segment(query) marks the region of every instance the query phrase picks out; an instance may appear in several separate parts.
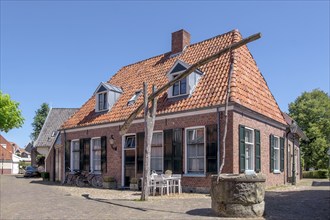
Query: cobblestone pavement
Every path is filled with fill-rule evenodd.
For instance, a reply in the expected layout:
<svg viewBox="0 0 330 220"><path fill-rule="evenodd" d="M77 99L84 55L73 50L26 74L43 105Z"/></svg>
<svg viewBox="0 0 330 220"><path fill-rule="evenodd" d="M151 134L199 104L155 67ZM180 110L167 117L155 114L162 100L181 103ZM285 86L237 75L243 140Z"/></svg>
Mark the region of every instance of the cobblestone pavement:
<svg viewBox="0 0 330 220"><path fill-rule="evenodd" d="M17 176L4 175L0 177L0 219L134 219L220 219L215 217L211 209L211 199L209 195L205 194L185 194L178 195L149 197L149 201L143 202L139 201L140 196L140 192L86 188L80 188L67 186L63 186L49 182L45 182L38 178L34 179L27 179ZM265 201L266 199L265 219L330 219L330 186L329 181L323 180L304 180L299 185L294 187L290 186L275 188L267 191Z"/></svg>

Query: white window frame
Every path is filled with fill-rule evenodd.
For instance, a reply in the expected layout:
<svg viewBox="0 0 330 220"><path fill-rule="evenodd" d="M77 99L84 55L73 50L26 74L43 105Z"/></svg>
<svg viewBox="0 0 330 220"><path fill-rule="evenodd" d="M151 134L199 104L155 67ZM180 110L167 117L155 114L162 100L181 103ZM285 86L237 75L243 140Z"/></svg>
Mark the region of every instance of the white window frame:
<svg viewBox="0 0 330 220"><path fill-rule="evenodd" d="M255 167L255 133L254 129L247 127L245 127L245 133L246 135L246 130L248 130L252 131L252 142L248 142L246 139L246 137L244 137L245 141L245 170L248 171L254 171ZM247 151L247 146L251 146L252 150L251 156L251 164L253 166L249 168L248 165L249 161L247 160L250 159L248 156L247 158L246 149Z"/></svg>
<svg viewBox="0 0 330 220"><path fill-rule="evenodd" d="M107 91L98 93L97 94L98 99L97 97L98 104L97 102L98 110L99 111L104 111L108 110L108 97L109 95ZM100 94L103 100L103 104L102 102L103 106L101 107L100 103L101 105ZM104 97L105 96L107 97Z"/></svg>
<svg viewBox="0 0 330 220"><path fill-rule="evenodd" d="M185 128L185 176L205 177L206 173L206 130L205 126L197 126L193 127L189 127ZM201 128L202 128L204 132L203 131L204 135L204 169L203 173L198 174L194 173L189 173L188 170L188 144L187 138L188 140L188 136L187 134L188 130L200 129Z"/></svg>
<svg viewBox="0 0 330 220"><path fill-rule="evenodd" d="M178 95L174 95L174 84L172 85L171 90L172 97L177 97L184 96L188 94L187 89L188 91L188 86L189 82L188 77L186 77L177 82L175 83L179 83L179 93ZM181 93L181 81L184 80L185 78L186 84L186 91L183 93ZM179 71L181 72L177 72L173 74L171 74L172 80L174 79L183 73L185 71Z"/></svg>
<svg viewBox="0 0 330 220"><path fill-rule="evenodd" d="M101 164L102 156L102 152L101 141L101 137L93 137L92 139L91 137L90 144L90 169L92 173L100 174L101 172L101 170L99 170L95 171L94 168L94 158L95 154L94 151L95 153L93 142L93 140L95 140L99 139L100 141L100 149L96 151L100 151L101 155L100 153L100 162Z"/></svg>
<svg viewBox="0 0 330 220"><path fill-rule="evenodd" d="M73 139L75 140L71 140L70 149L70 165L71 173L74 173L75 170L79 170L81 169L80 167L80 140L78 139ZM73 153L75 152L79 152L79 157L78 164L79 168L78 169L74 169L74 158ZM73 150L74 142L78 142L79 150L79 151L75 151Z"/></svg>
<svg viewBox="0 0 330 220"><path fill-rule="evenodd" d="M274 153L274 173L280 173L280 159L281 161L280 154L280 138L278 136L274 136L274 150L273 148ZM276 145L275 139L277 140L277 144ZM275 155L276 155L278 156L276 157ZM275 159L277 158L277 160ZM277 170L276 168L277 166Z"/></svg>
<svg viewBox="0 0 330 220"><path fill-rule="evenodd" d="M161 133L162 146L162 150L161 151L162 153L161 157L155 157L157 158L161 158L162 163L161 164L161 173L164 173L164 140L163 131L154 131L153 134L157 133ZM150 155L150 162L153 157L152 156L152 155ZM152 171L151 165L151 161L150 164L150 168ZM152 143L151 145L151 150L152 152ZM151 152L149 153L151 154Z"/></svg>

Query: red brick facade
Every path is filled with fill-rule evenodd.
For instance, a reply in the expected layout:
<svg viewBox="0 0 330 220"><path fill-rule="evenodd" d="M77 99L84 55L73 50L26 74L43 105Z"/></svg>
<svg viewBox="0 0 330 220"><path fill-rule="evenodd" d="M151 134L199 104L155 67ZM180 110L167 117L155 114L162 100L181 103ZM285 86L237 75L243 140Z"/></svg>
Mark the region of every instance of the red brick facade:
<svg viewBox="0 0 330 220"><path fill-rule="evenodd" d="M266 118L259 118L257 114L253 113L248 116L245 113L238 110L230 110L228 116L228 127L226 143L226 158L223 173L239 173L239 125L243 125L251 128L260 130L261 142L261 172L267 176L266 182L267 186L272 186L286 183L286 166L283 173L275 174L270 172L269 145L269 135L271 134L285 138L285 128L282 124ZM74 131L67 130L65 135L62 135L62 143L68 140L80 139L106 136L108 140L113 135L114 140L117 151L111 148L107 140L107 172L102 175L113 176L121 187L122 183L122 174L123 146L122 142L123 138L119 134L120 125L115 126L100 128L87 127L78 131ZM163 131L167 129L182 128L211 125L217 124L218 118L220 118L220 154L222 154L222 136L224 132L224 125L225 121L223 112L216 112L214 108L213 112L203 114L187 116L180 116L176 118L169 118L156 120L155 124L154 131ZM186 132L184 132L183 139L183 168L182 185L185 191L208 191L211 181L211 174L207 173L203 176L193 177L186 174L186 142ZM144 131L144 123L142 122L132 124L127 133L134 134ZM141 173L135 176L140 177ZM285 144L285 153L287 148ZM284 164L286 165L286 160Z"/></svg>

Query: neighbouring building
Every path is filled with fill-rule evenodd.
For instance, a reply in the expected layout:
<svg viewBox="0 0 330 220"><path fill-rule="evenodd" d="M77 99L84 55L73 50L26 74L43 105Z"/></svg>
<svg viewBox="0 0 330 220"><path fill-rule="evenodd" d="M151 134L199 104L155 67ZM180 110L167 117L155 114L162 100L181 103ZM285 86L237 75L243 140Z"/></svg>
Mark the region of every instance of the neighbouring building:
<svg viewBox="0 0 330 220"><path fill-rule="evenodd" d="M0 167L1 170L0 171L1 174L18 174L19 172L19 165L20 157L19 157L16 155L15 154L16 149L15 146L13 146L11 142L7 141L0 133L0 158L1 162Z"/></svg>
<svg viewBox="0 0 330 220"><path fill-rule="evenodd" d="M78 109L72 108L51 108L46 118L37 140L34 143L33 150L40 154L45 156L45 171L50 173L50 180L58 180L62 177L60 175L59 169L62 159L59 155L60 155L60 150L62 142L61 141L61 135L58 130L64 122L70 118Z"/></svg>
<svg viewBox="0 0 330 220"><path fill-rule="evenodd" d="M247 46L242 46L201 67L187 77L176 83L158 97L156 118L151 151L151 169L161 173L171 169L174 174L181 174L183 190L188 191L206 192L210 189L211 175L216 174L219 169L222 153L222 140L224 133L224 113L229 71L233 66L228 111L228 129L226 141L226 157L223 173L244 173L260 172L266 175L266 186L282 185L288 182L287 157L287 130L289 125L284 118L278 105ZM179 75L196 62L242 39L241 32L234 30L194 44L190 44L190 35L185 29L172 33L171 51L123 67L107 81L99 84L90 98L61 128L62 143L66 143L62 150L62 175L70 170L86 170L115 178L121 187L128 186L131 178L142 176L143 166L144 122L142 113L133 122L126 135L121 136L118 131L128 117L143 101L143 82L148 82L148 91L150 95L153 84L159 88Z"/></svg>

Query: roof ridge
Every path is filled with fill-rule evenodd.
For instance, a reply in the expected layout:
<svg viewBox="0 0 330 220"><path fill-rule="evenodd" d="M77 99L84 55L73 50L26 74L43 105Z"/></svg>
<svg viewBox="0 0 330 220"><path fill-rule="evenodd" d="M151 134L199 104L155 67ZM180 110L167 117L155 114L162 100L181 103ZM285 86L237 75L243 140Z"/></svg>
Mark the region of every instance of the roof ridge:
<svg viewBox="0 0 330 220"><path fill-rule="evenodd" d="M153 56L143 60L137 61L137 62L126 65L120 68L110 79L116 75L121 70L140 63L153 59L157 57L169 55L171 54L171 51L170 51L157 55ZM239 36L240 34L238 30L239 29L232 29L232 30L222 34L217 35L212 37L195 43L188 45L188 48L205 42L212 40L216 38L218 38L228 34L232 32L238 32ZM108 82L111 80L106 81Z"/></svg>

